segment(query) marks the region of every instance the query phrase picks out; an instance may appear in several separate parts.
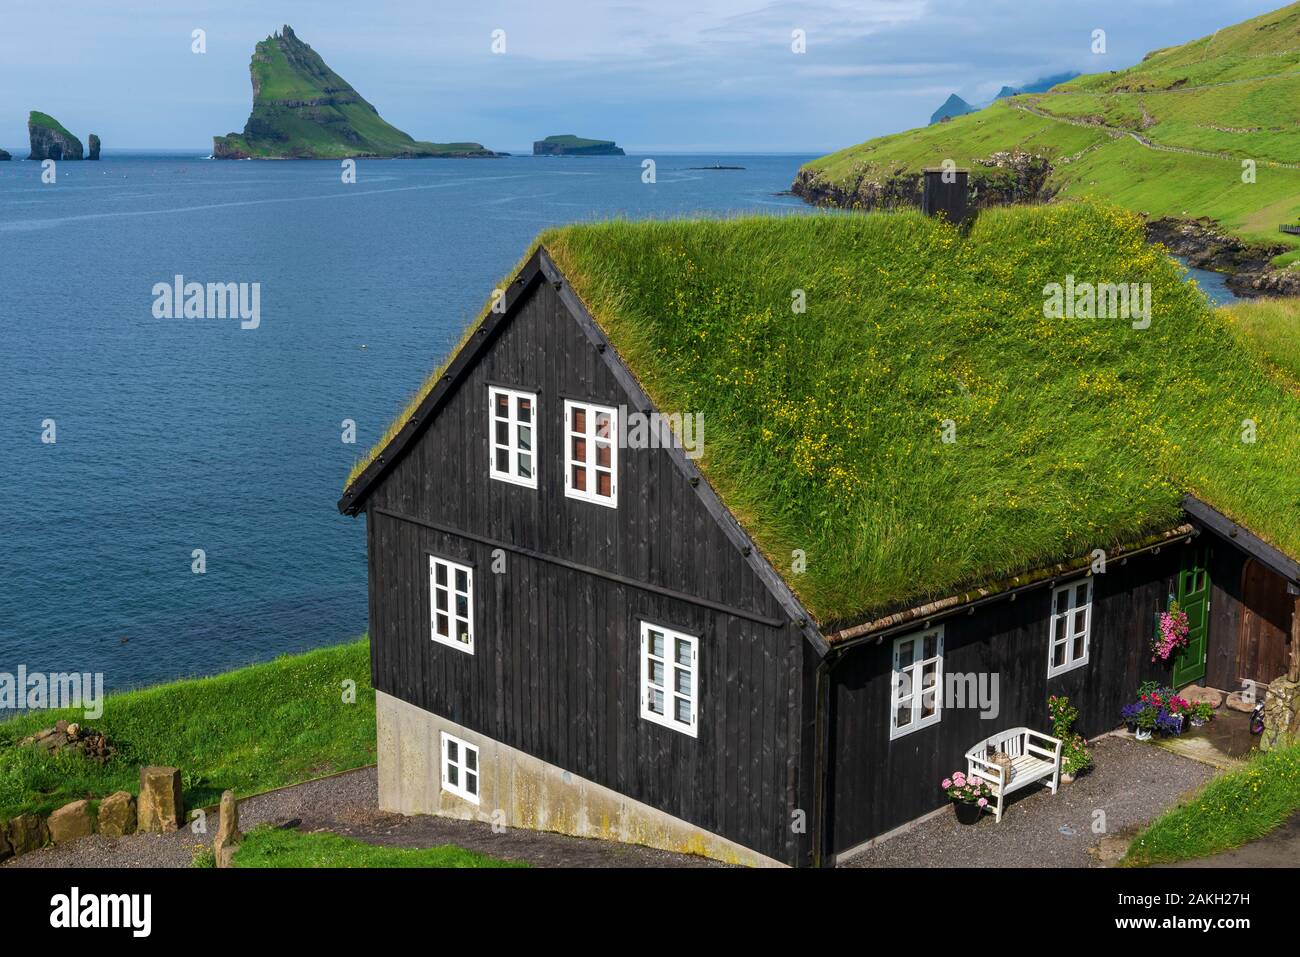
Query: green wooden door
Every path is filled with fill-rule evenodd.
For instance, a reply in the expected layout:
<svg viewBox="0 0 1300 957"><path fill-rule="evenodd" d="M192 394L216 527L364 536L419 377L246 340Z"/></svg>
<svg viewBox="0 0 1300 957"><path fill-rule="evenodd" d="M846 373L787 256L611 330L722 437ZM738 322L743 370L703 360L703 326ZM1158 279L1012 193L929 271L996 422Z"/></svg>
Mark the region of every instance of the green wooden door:
<svg viewBox="0 0 1300 957"><path fill-rule="evenodd" d="M1187 614L1189 621L1188 645L1176 655L1173 668L1173 683L1176 688L1204 679L1206 671L1210 601L1210 582L1208 574L1208 550L1204 548L1185 548L1177 585L1177 600L1182 610Z"/></svg>

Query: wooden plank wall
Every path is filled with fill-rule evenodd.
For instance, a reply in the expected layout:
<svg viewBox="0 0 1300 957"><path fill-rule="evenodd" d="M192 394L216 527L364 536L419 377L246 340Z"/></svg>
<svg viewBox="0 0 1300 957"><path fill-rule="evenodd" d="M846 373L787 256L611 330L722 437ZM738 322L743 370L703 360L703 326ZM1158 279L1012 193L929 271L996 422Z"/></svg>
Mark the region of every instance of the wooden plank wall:
<svg viewBox="0 0 1300 957"><path fill-rule="evenodd" d="M366 505L370 540L372 656L376 688L787 863L801 863L812 840L790 830L792 781L796 806L811 808L810 774L799 775L812 705L804 698L805 640L788 624L780 606L720 530L663 449L619 450L617 510L563 497L563 399L570 398L617 406L629 401L550 285L541 284L406 458L384 480ZM700 636L699 739L642 720L639 715L639 621L644 618ZM533 490L489 479L488 384L539 393L539 489ZM428 566L430 552L474 567L476 652L471 656L430 640ZM492 574L492 546L476 538L502 542L614 575L739 608L767 624L508 550L505 574Z"/></svg>
<svg viewBox="0 0 1300 957"><path fill-rule="evenodd" d="M1047 679L1050 587L1023 592L1015 601L999 600L945 621L944 667L949 672L998 674L1000 710L996 718L984 718L973 708L945 711L939 723L890 741L889 723L892 638L852 650L833 670L832 815L834 850L844 851L943 805L946 799L938 784L945 775L964 766L964 752L978 741L1000 730L1023 725L1051 733L1046 701L1051 694L1065 694L1081 711L1075 730L1089 737L1119 726L1119 709L1134 698L1138 683L1149 678L1169 681L1170 668L1149 663L1149 644L1156 611L1163 610L1184 546L1179 544L1164 548L1159 555L1134 556L1125 566L1112 562L1106 574L1094 576L1094 605L1088 666Z"/></svg>

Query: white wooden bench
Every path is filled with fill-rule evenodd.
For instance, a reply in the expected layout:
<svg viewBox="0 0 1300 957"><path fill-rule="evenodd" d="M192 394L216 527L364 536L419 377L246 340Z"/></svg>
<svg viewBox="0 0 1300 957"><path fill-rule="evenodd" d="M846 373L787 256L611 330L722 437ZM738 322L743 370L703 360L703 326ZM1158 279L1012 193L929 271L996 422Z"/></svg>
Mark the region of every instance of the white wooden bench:
<svg viewBox="0 0 1300 957"><path fill-rule="evenodd" d="M979 742L966 753L968 764L968 776L977 775L987 782L994 794L989 803L994 806L996 822L1000 823L1005 797L1037 781L1046 781L1053 794L1057 793L1059 782L1062 741L1023 726L997 733ZM990 760L990 754L1002 752L1011 757L1012 771L1009 782L1003 780L1004 768Z"/></svg>

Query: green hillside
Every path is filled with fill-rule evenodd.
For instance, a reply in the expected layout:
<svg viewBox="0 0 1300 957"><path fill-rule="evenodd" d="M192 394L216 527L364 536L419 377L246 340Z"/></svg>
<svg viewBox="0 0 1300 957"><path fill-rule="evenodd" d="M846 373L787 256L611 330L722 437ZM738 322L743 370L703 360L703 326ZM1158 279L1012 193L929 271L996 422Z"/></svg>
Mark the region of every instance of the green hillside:
<svg viewBox="0 0 1300 957"><path fill-rule="evenodd" d="M1021 151L1045 158L1052 169L1034 198L1096 196L1155 218L1213 218L1224 233L1250 243L1286 248L1273 264L1282 265L1299 258L1300 239L1278 232L1279 225L1300 220L1300 3L1292 5L1184 45L1151 52L1141 63L1124 70L1080 76L1041 94L1022 94L940 125L879 138L815 160L801 170L794 189L810 201L839 206L869 206L877 203L872 185L909 175L948 159L971 169L975 188L990 177L1007 176L992 154ZM1255 160L1255 183L1243 182L1242 160Z"/></svg>
<svg viewBox="0 0 1300 957"><path fill-rule="evenodd" d="M250 65L254 96L253 109L243 131L213 138L215 158L297 158L491 156L495 153L474 142L434 143L418 141L390 124L340 76L327 66L320 56L285 26L282 31L258 43Z"/></svg>

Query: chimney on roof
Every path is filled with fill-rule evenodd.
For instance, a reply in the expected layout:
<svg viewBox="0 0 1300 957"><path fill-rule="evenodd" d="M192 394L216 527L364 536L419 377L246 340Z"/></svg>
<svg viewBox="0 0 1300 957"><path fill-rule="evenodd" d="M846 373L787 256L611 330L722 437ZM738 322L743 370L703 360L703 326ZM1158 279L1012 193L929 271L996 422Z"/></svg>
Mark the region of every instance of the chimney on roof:
<svg viewBox="0 0 1300 957"><path fill-rule="evenodd" d="M927 216L942 216L955 225L961 224L967 216L968 170L949 168L928 168L923 171L923 179L922 212Z"/></svg>

